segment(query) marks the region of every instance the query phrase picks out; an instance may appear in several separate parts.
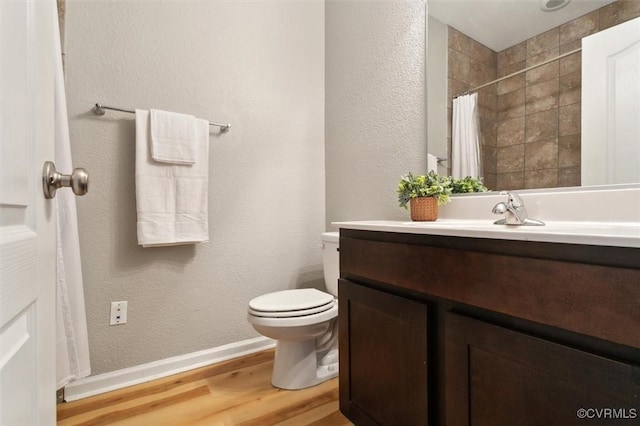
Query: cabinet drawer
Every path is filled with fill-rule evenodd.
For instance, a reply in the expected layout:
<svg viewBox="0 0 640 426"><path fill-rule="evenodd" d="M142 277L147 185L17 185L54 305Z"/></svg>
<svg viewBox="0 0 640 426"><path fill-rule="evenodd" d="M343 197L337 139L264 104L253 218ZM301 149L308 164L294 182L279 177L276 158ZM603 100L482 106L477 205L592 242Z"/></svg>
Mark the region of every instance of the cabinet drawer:
<svg viewBox="0 0 640 426"><path fill-rule="evenodd" d="M431 296L465 304L633 347L640 347L640 269L578 263L574 262L517 256L472 250L341 237L340 243L340 263L341 277L355 281L367 281L387 284Z"/></svg>

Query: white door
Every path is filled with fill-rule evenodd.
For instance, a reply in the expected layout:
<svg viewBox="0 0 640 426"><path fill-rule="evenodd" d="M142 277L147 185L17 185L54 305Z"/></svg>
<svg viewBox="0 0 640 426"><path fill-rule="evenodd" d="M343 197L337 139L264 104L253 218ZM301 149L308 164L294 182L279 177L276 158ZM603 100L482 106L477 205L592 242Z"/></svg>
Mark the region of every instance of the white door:
<svg viewBox="0 0 640 426"><path fill-rule="evenodd" d="M56 6L54 0L0 0L0 426L55 425L55 213L53 200L45 200L42 187L42 169L45 160L54 160L54 32L56 28Z"/></svg>
<svg viewBox="0 0 640 426"><path fill-rule="evenodd" d="M582 44L582 185L634 183L640 182L640 17L584 38Z"/></svg>

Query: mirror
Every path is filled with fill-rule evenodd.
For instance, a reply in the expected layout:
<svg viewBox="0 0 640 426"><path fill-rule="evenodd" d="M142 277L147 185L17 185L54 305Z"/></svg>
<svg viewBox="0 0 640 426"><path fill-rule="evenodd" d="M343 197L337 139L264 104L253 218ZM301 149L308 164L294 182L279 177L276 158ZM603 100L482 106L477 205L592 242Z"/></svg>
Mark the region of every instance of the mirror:
<svg viewBox="0 0 640 426"><path fill-rule="evenodd" d="M581 143L582 59L580 50L582 38L640 16L640 2L599 0L428 0L427 85L428 137L429 153L450 160L452 99L459 94L505 76L512 76L477 91L484 177L485 184L492 190L515 189L530 189L580 186L582 180ZM438 172L450 174L449 162L438 166ZM546 64L518 74L512 74L540 63ZM553 11L543 11L540 6L559 7Z"/></svg>

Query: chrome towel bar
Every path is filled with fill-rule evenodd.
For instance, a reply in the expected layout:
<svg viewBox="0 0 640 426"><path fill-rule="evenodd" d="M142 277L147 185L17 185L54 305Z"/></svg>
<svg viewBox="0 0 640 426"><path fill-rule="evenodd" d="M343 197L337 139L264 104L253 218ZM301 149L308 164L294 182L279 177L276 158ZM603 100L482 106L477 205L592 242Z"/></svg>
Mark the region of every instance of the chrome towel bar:
<svg viewBox="0 0 640 426"><path fill-rule="evenodd" d="M97 102L93 108L93 111L96 115L101 116L105 114L105 110L111 110L123 112L128 113L135 114L135 110L131 110L114 107L102 105ZM231 128L231 124L224 124L209 122L209 126L215 126L219 127L221 132L227 132Z"/></svg>

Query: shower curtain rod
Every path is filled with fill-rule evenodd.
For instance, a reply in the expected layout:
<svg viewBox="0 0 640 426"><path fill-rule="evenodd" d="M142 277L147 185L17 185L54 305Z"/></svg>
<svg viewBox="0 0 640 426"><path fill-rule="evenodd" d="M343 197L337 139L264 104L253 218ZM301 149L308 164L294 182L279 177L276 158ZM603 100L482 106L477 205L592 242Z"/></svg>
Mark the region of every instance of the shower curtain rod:
<svg viewBox="0 0 640 426"><path fill-rule="evenodd" d="M109 106L102 105L98 103L96 103L93 109L93 111L96 115L101 116L105 114L105 109L123 112L128 113L135 114L134 110L123 109ZM231 128L231 124L221 124L212 122L208 122L210 126L215 126L220 127L220 132L227 132Z"/></svg>
<svg viewBox="0 0 640 426"><path fill-rule="evenodd" d="M476 87L472 89L467 90L454 96L454 98L474 92L478 91L478 90L491 85L512 77L531 70L557 60L561 59L565 57L581 51L581 47L576 49L565 53L553 58L547 60L540 63L515 72L500 78L494 80Z"/></svg>

